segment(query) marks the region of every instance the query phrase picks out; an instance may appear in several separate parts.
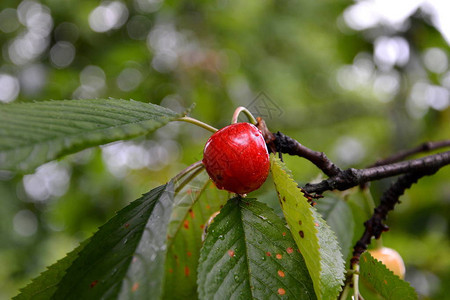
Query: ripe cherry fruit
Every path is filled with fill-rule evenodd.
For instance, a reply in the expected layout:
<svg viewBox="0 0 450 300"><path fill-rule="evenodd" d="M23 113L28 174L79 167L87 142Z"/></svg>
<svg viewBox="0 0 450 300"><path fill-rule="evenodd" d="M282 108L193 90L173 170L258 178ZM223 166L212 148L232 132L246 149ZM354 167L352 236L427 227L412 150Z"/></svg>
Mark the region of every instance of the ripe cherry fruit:
<svg viewBox="0 0 450 300"><path fill-rule="evenodd" d="M405 274L405 266L403 261L399 253L393 249L385 247L383 247L376 249L368 251L372 256L382 263L390 270L396 275L403 279Z"/></svg>
<svg viewBox="0 0 450 300"><path fill-rule="evenodd" d="M246 194L259 188L265 181L268 175L270 166L268 151L261 131L255 126L249 123L237 123L224 127L212 135L207 142L204 149L203 163L210 177L219 189L224 189L231 192L239 194Z"/></svg>

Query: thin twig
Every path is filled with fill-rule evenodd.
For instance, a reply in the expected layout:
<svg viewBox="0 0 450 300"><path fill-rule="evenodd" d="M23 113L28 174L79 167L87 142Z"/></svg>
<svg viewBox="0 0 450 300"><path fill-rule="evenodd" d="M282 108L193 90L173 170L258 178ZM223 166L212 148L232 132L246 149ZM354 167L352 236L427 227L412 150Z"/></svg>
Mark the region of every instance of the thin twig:
<svg viewBox="0 0 450 300"><path fill-rule="evenodd" d="M380 203L374 210L372 217L364 223L365 230L362 236L354 247L353 256L351 260L351 264L358 264L361 255L367 248L371 241L372 237L379 238L383 232L388 230L388 227L383 222L387 217L388 212L394 209L394 207L399 201L399 197L408 189L422 177L434 174L441 167L430 167L429 169L411 173L408 173L401 176L384 192L381 198Z"/></svg>
<svg viewBox="0 0 450 300"><path fill-rule="evenodd" d="M331 177L316 184L308 184L303 188L309 193L321 193L328 190L338 190L342 191L367 182L408 173L421 173L426 172L431 169L435 169L450 164L450 151L448 151L417 159L386 165L365 169L347 169L335 176Z"/></svg>
<svg viewBox="0 0 450 300"><path fill-rule="evenodd" d="M414 148L407 150L401 151L389 157L379 160L369 167L373 167L390 164L395 163L401 161L410 156L418 153L427 152L441 148L448 147L450 146L450 140L445 140L441 141L431 142L426 142Z"/></svg>
<svg viewBox="0 0 450 300"><path fill-rule="evenodd" d="M305 158L310 161L326 174L326 175L330 177L335 176L343 172L342 170L329 160L327 156L322 152L318 152L310 149L304 146L297 141L288 136L287 136L282 133L278 132L274 134L275 138L275 142L277 152L285 153L290 155L294 155Z"/></svg>

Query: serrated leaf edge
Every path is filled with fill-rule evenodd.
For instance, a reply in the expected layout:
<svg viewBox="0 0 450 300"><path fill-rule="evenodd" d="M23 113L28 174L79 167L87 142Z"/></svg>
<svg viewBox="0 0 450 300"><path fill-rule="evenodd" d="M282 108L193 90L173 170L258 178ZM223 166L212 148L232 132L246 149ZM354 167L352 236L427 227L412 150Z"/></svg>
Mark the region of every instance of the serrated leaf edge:
<svg viewBox="0 0 450 300"><path fill-rule="evenodd" d="M341 259L343 259L341 249L337 241L335 233L322 217L321 217L319 212L313 207L311 207L311 215L315 222L321 222L320 226L327 228L332 234L332 238L337 246L338 248ZM271 170L273 164L276 163L280 168L280 170L286 174L288 179L287 185L291 184L298 188L298 185L293 178L293 175L290 169L288 169L284 162L283 162L277 157L273 154L271 154ZM321 291L323 290L323 281L325 280L322 275L322 260L319 265L319 271L320 273L318 290ZM344 274L343 273L340 280L340 287L336 291L336 295L342 290L342 286L344 278ZM321 244L317 235L319 234L318 229L314 228L315 235L314 238L316 238L319 245L319 252ZM322 294L318 295L318 299L322 299L323 291ZM279 199L280 197L278 190L277 192ZM278 200L282 201L281 199Z"/></svg>
<svg viewBox="0 0 450 300"><path fill-rule="evenodd" d="M410 282L407 281L401 278L397 275L391 270L381 261L372 256L368 251L365 251L362 255L361 259L365 259L364 255L368 255L377 263L383 267L384 267L387 272L394 276L399 280L403 282L414 291L416 298L417 300L418 298L418 296L416 291L414 287L412 286L411 286ZM366 261L365 262L366 264ZM378 294L378 291L377 292Z"/></svg>

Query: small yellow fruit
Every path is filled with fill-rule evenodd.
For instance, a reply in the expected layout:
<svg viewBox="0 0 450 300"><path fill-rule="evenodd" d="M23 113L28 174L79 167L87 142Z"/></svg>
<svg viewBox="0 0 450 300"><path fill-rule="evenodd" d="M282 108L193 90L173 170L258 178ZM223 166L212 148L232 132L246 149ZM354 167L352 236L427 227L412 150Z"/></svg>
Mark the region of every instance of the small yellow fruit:
<svg viewBox="0 0 450 300"><path fill-rule="evenodd" d="M390 270L396 275L403 279L405 274L405 266L403 260L398 252L390 248L384 247L368 251L372 256L382 263Z"/></svg>

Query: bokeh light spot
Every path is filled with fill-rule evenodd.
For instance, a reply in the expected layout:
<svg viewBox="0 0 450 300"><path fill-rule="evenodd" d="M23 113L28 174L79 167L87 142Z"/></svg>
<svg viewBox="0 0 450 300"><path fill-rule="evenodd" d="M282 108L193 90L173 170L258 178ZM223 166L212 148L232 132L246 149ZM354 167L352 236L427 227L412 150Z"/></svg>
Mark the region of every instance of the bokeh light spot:
<svg viewBox="0 0 450 300"><path fill-rule="evenodd" d="M423 56L423 60L426 67L430 71L438 74L443 73L447 70L448 66L448 58L446 54L442 49L438 48L429 48L424 52Z"/></svg>
<svg viewBox="0 0 450 300"><path fill-rule="evenodd" d="M54 161L45 164L39 167L34 174L25 175L23 178L24 187L26 192L31 199L36 202L42 202L48 200L52 196L58 197L64 195L69 187L70 173L68 168Z"/></svg>
<svg viewBox="0 0 450 300"><path fill-rule="evenodd" d="M56 68L64 68L69 66L73 61L75 57L76 50L74 46L69 42L63 41L58 41L50 50L50 60L52 63Z"/></svg>
<svg viewBox="0 0 450 300"><path fill-rule="evenodd" d="M128 10L124 3L117 1L110 2L106 1L99 6L94 9L89 16L89 24L92 30L96 32L106 32L113 29L117 29L124 25L128 17Z"/></svg>
<svg viewBox="0 0 450 300"><path fill-rule="evenodd" d="M0 102L6 102L4 103L10 102L16 99L19 93L20 89L20 87L19 82L17 78L8 74L0 74Z"/></svg>
<svg viewBox="0 0 450 300"><path fill-rule="evenodd" d="M139 86L142 81L143 77L141 73L138 69L134 68L124 68L126 69L122 70L118 77L116 81L118 86L120 90L127 92L134 90Z"/></svg>
<svg viewBox="0 0 450 300"><path fill-rule="evenodd" d="M18 29L20 25L17 16L17 12L15 9L11 8L4 8L0 13L0 30L5 33L9 33L13 32Z"/></svg>
<svg viewBox="0 0 450 300"><path fill-rule="evenodd" d="M21 210L14 215L13 222L13 227L16 233L22 236L27 237L34 235L36 233L38 225L38 221L36 215L32 212L29 210Z"/></svg>

